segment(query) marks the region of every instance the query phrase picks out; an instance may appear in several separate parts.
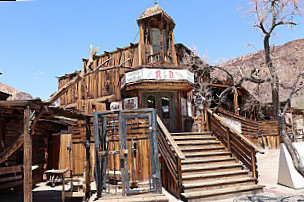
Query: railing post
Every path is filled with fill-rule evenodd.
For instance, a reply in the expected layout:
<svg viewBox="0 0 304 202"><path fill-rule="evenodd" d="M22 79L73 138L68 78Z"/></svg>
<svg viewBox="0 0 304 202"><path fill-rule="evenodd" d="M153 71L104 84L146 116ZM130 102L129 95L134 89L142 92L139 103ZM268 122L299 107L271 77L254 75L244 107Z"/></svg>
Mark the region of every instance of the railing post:
<svg viewBox="0 0 304 202"><path fill-rule="evenodd" d="M257 179L258 177L256 162L256 157L255 153L256 155L254 148L251 148L251 165L252 177Z"/></svg>
<svg viewBox="0 0 304 202"><path fill-rule="evenodd" d="M181 191L182 192L181 188L182 190L182 177L181 164L181 160L178 156L177 158L177 162L178 174L178 191L179 191L178 195L180 196Z"/></svg>
<svg viewBox="0 0 304 202"><path fill-rule="evenodd" d="M226 136L227 140L226 138L227 143L228 151L231 151L231 134L229 133L231 133L229 128L227 127L225 127L226 132Z"/></svg>
<svg viewBox="0 0 304 202"><path fill-rule="evenodd" d="M204 112L205 120L207 124L206 123L207 127L205 127L209 130L207 131L211 131L211 124L210 119L211 115L210 117L208 110L207 112L207 108L205 105Z"/></svg>

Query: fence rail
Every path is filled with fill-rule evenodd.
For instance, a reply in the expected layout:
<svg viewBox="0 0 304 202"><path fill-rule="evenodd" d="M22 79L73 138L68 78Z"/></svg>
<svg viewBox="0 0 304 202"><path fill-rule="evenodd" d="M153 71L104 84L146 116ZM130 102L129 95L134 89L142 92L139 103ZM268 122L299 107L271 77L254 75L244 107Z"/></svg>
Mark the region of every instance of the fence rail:
<svg viewBox="0 0 304 202"><path fill-rule="evenodd" d="M207 111L210 118L210 129L217 137L228 149L234 155L252 172L252 177L257 178L258 178L257 164L256 157L256 152L264 153L263 152L263 151L245 137L233 128L221 118L221 117L214 113L209 109Z"/></svg>

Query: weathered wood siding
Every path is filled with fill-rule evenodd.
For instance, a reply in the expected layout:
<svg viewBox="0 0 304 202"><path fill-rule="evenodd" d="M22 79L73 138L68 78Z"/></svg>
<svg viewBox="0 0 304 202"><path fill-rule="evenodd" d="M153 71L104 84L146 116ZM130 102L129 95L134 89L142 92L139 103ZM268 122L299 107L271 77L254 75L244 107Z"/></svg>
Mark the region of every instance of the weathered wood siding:
<svg viewBox="0 0 304 202"><path fill-rule="evenodd" d="M78 121L78 123L73 126L73 133L71 138L72 144L72 166L73 174L78 175L82 175L84 172L84 164L86 160L86 150L84 144L84 143L86 139L86 134L85 121ZM92 114L96 111L105 111L107 106L103 103L96 103L89 101L83 100L79 100L78 102L77 100L77 105L76 109L82 111L86 114ZM91 172L91 177L95 176L94 175L95 164L95 154L94 150L95 144L90 142L90 150ZM92 124L91 126L91 137L89 141L94 142L94 129ZM61 146L62 148L66 148L67 144L71 144L67 141L63 142L61 142ZM92 118L91 123L93 123L93 119Z"/></svg>
<svg viewBox="0 0 304 202"><path fill-rule="evenodd" d="M50 145L55 145L56 147L56 142L53 142L52 138L52 134L58 129L55 124L47 122L39 122L35 128L35 132L32 138L32 166L39 166L33 170L33 183L35 184L43 180L43 174L46 169L51 168L58 168L58 162L56 162L56 156L54 156L50 149ZM0 141L1 147L5 149L12 145L21 134L23 131L23 116L17 117L7 117L1 122L0 127L2 134ZM0 163L0 167L15 166L23 164L23 146L11 155L8 160L1 164ZM4 181L0 183L5 187L3 184L12 182L9 182Z"/></svg>
<svg viewBox="0 0 304 202"><path fill-rule="evenodd" d="M91 66L92 70L110 58L113 58L103 65L104 70L98 71L89 75L85 77L85 79L79 82L63 95L61 96L60 101L60 105L67 105L72 103L76 103L77 100L84 100L93 99L109 95L115 95L115 100L120 100L121 96L120 89L120 77L125 71L127 67L135 67L139 65L138 52L138 46L137 44L121 49L98 56L95 55L93 65ZM58 90L59 89L71 80L76 74L69 74L59 78ZM85 67L87 63L87 59L83 59L84 67ZM117 67L125 62L122 67ZM113 67L114 68L107 69L107 67ZM126 63L125 61L128 59L129 59Z"/></svg>

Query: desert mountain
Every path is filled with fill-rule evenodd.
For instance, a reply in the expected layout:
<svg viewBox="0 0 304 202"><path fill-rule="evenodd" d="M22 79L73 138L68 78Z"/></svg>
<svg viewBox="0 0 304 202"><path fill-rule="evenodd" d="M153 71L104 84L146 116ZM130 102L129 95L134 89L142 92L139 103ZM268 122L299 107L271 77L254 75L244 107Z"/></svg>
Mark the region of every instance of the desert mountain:
<svg viewBox="0 0 304 202"><path fill-rule="evenodd" d="M280 82L280 102L286 101L289 95L294 82L297 76L300 72L304 71L304 39L297 40L291 41L283 45L273 47L271 52L273 60L274 65L278 74ZM264 50L242 56L238 58L231 60L220 65L229 71L237 82L243 76L250 76L251 73L254 72L255 77L265 78L270 77L268 69L264 62ZM254 84L250 82L245 82L242 86L254 96L258 100L262 103L272 103L271 87L269 83L260 85ZM304 90L301 90L293 97L292 102L292 106L298 108L304 108ZM227 79L226 74L219 70L214 70L211 75L214 78L227 83L232 82Z"/></svg>
<svg viewBox="0 0 304 202"><path fill-rule="evenodd" d="M34 98L29 94L24 92L19 91L12 87L4 84L0 82L0 91L4 92L11 95L7 100L29 100Z"/></svg>

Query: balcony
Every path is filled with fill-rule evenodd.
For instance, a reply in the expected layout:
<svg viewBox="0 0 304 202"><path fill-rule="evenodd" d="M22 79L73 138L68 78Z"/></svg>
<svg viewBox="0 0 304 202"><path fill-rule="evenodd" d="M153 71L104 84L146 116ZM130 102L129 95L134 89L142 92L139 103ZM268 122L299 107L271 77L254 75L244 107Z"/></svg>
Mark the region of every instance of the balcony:
<svg viewBox="0 0 304 202"><path fill-rule="evenodd" d="M154 53L156 54L149 55L147 58L147 63L149 64L153 64L158 62L161 61L161 54L159 53ZM173 60L172 61L172 56L168 55L169 54L165 54L164 57L164 62L166 62L172 64Z"/></svg>

